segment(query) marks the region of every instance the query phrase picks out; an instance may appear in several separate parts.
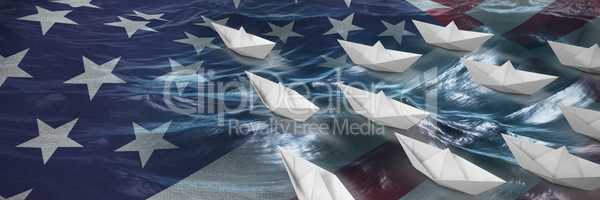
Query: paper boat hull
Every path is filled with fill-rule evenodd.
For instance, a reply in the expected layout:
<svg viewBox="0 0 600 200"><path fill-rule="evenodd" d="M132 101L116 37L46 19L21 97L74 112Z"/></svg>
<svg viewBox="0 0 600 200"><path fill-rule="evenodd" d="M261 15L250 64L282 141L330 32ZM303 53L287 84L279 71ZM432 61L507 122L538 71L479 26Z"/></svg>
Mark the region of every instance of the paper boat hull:
<svg viewBox="0 0 600 200"><path fill-rule="evenodd" d="M425 112L396 101L392 99L388 100L395 106L402 107L407 110L411 110L411 114L402 115L400 114L392 116L376 116L376 111L372 111L382 105L373 104L373 93L355 88L338 83L338 87L341 89L349 104L356 113L378 124L390 127L406 130L416 125L429 116L430 113ZM396 109L395 107L390 109Z"/></svg>
<svg viewBox="0 0 600 200"><path fill-rule="evenodd" d="M536 93L545 86L545 85L550 83L551 81L550 82L541 84L539 84L543 86L536 87L531 89L522 89L516 86L514 87L498 86L492 85L480 84L482 85L497 91L510 94L523 95L532 95Z"/></svg>
<svg viewBox="0 0 600 200"><path fill-rule="evenodd" d="M265 59L269 54L273 48L274 48L275 44L268 44L264 45L261 45L246 47L229 48L233 51L243 56L245 56L260 59Z"/></svg>
<svg viewBox="0 0 600 200"><path fill-rule="evenodd" d="M394 50L384 49L380 42L372 46L341 40L338 40L338 42L351 59L353 63L367 68L374 71L387 72L404 72L422 56L417 54L399 51ZM377 53L385 53L388 57L382 61L378 60L377 61L378 57Z"/></svg>
<svg viewBox="0 0 600 200"><path fill-rule="evenodd" d="M307 120L319 110L311 109L297 109L281 108L277 108L275 109L270 109L272 112L280 116L287 118L292 119L296 121L303 122Z"/></svg>
<svg viewBox="0 0 600 200"><path fill-rule="evenodd" d="M464 37L458 38L443 38L437 33L441 32L448 31L446 27L440 26L419 21L413 19L413 22L419 32L427 43L436 46L446 49L450 50L465 51L474 51L478 49L488 40L493 37L493 34L483 33L471 31L455 30L463 33Z"/></svg>
<svg viewBox="0 0 600 200"><path fill-rule="evenodd" d="M565 117L573 130L576 132L598 140L600 140L600 112L587 109L573 107L571 106L561 106L561 109ZM594 120L590 123L586 122L586 118L588 120L593 119L597 119L599 120Z"/></svg>
<svg viewBox="0 0 600 200"><path fill-rule="evenodd" d="M269 110L276 114L286 118L292 119L296 121L305 121L314 114L319 111L319 108L307 99L295 91L273 82L269 80L253 74L249 72L246 72L252 86L261 100Z"/></svg>
<svg viewBox="0 0 600 200"><path fill-rule="evenodd" d="M576 59L577 55L582 52L588 50L588 48L581 47L577 46L558 42L548 41L549 45L555 54L558 58L561 64L570 67L586 72L591 73L596 73L596 74L600 73L600 65L586 65ZM592 59L600 59L600 58L589 58Z"/></svg>
<svg viewBox="0 0 600 200"><path fill-rule="evenodd" d="M253 58L262 59L266 58L276 44L276 43L257 36L252 34L246 33L243 27L238 30L216 23L212 22L211 25L216 32L224 43L226 47L230 49L236 53L240 55L249 57Z"/></svg>
<svg viewBox="0 0 600 200"><path fill-rule="evenodd" d="M600 188L600 166L597 164L566 153L566 148L554 149L538 144L528 142L506 135L502 135L507 145L520 166L526 170L548 181L559 185L586 190L594 190ZM549 158L551 163L558 165L551 167L556 172L552 172L545 169L550 166L543 166L548 164ZM557 150L567 156L555 157ZM578 172L576 177L572 176L573 172ZM576 164L580 167L573 168ZM543 165L538 162L547 163ZM562 163L561 164L562 160L567 160ZM552 157L545 157L549 155ZM567 178L560 178L562 177L569 177Z"/></svg>
<svg viewBox="0 0 600 200"><path fill-rule="evenodd" d="M392 72L399 73L404 72L408 69L418 60L419 60L420 56L417 56L413 57L400 60L393 61L385 63L373 64L361 64L355 63L361 66L365 67L374 71L387 72Z"/></svg>
<svg viewBox="0 0 600 200"><path fill-rule="evenodd" d="M517 70L513 68L511 63L507 62L508 66L497 66L470 60L463 62L473 82L488 88L505 93L523 95L532 95L545 87L557 79L559 77L542 74ZM504 71L505 73L498 74L497 71ZM514 78L519 76L521 80ZM506 81L510 79L512 81Z"/></svg>
<svg viewBox="0 0 600 200"><path fill-rule="evenodd" d="M308 161L284 149L280 149L280 154L283 160L284 166L288 174L293 187L299 200L354 200L354 198L335 174L331 173Z"/></svg>
<svg viewBox="0 0 600 200"><path fill-rule="evenodd" d="M398 117L376 118L371 118L372 121L378 124L391 127L400 129L405 130L409 129L416 125L429 116L428 114L423 114L423 115L408 117Z"/></svg>
<svg viewBox="0 0 600 200"><path fill-rule="evenodd" d="M481 36L476 38L461 40L453 42L443 43L435 43L431 44L434 45L447 49L451 50L464 51L474 51L479 49L486 41L490 39L494 35L487 35L485 36Z"/></svg>
<svg viewBox="0 0 600 200"><path fill-rule="evenodd" d="M397 138L414 168L418 171L422 173L435 183L462 192L473 195L477 195L499 186L505 183L505 181L497 177L473 164L468 161L453 154L447 150L442 150L438 148L396 133ZM463 175L461 179L456 178L458 173ZM449 173L450 176L455 178L448 178L446 173ZM451 166L444 166L448 163L452 163Z"/></svg>

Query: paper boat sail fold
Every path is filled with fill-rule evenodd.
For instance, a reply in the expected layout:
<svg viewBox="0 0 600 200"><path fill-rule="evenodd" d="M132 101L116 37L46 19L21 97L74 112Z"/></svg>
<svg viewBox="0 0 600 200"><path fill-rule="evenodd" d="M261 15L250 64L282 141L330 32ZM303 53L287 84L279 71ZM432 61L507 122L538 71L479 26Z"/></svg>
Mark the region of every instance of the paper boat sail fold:
<svg viewBox="0 0 600 200"><path fill-rule="evenodd" d="M592 110L570 106L561 106L561 109L565 117L572 128L576 132L598 140L600 140L600 112Z"/></svg>
<svg viewBox="0 0 600 200"><path fill-rule="evenodd" d="M341 90L354 111L370 120L383 125L400 129L409 129L430 115L430 113L426 112L390 98L386 96L383 92L373 93L345 85L341 83L335 83Z"/></svg>
<svg viewBox="0 0 600 200"><path fill-rule="evenodd" d="M320 109L310 101L295 91L286 87L279 83L276 83L249 72L246 72L246 74L259 97L268 109L277 114L297 121L305 121L311 116Z"/></svg>
<svg viewBox="0 0 600 200"><path fill-rule="evenodd" d="M227 47L237 53L241 55L250 57L255 58L262 59L266 58L273 48L276 43L254 35L247 33L243 27L237 30L214 22L210 22L213 28L217 33Z"/></svg>
<svg viewBox="0 0 600 200"><path fill-rule="evenodd" d="M418 30L426 42L433 45L452 50L467 51L472 51L476 50L482 46L485 42L493 36L493 34L470 31L460 30L453 21L449 23L446 27L436 25L415 20L412 20Z"/></svg>
<svg viewBox="0 0 600 200"><path fill-rule="evenodd" d="M474 82L495 90L508 93L530 95L535 93L557 79L559 77L531 72L516 70L510 61L508 61L501 66L498 66L470 60L466 60L464 63L471 77Z"/></svg>
<svg viewBox="0 0 600 200"><path fill-rule="evenodd" d="M504 140L520 166L525 169L549 181L560 185L577 188L585 190L594 190L600 187L600 165L570 154L564 146L557 149L550 148L540 144L534 143L508 135L503 135Z"/></svg>
<svg viewBox="0 0 600 200"><path fill-rule="evenodd" d="M496 176L472 163L453 153L448 149L440 149L436 147L396 133L396 136L408 157L410 162L415 168L437 184L472 195L476 195L501 185L506 181Z"/></svg>
<svg viewBox="0 0 600 200"><path fill-rule="evenodd" d="M368 68L375 71L392 72L404 72L422 56L417 54L393 50L385 49L381 42L377 42L372 46L351 42L342 40L338 40L339 43L344 50L355 64Z"/></svg>
<svg viewBox="0 0 600 200"><path fill-rule="evenodd" d="M336 175L292 153L284 149L280 148L279 151L295 192L299 200L354 200L353 197Z"/></svg>
<svg viewBox="0 0 600 200"><path fill-rule="evenodd" d="M561 63L561 64L575 68L586 72L595 73L600 73L600 47L596 44L588 48L576 46L568 44L558 42L548 41L549 44Z"/></svg>

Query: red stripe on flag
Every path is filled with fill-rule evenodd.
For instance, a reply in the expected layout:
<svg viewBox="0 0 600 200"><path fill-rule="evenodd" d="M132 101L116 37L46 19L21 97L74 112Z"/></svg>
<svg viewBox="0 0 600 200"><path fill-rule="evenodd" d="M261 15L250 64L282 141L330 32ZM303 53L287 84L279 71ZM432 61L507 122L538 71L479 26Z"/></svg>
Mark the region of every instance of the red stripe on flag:
<svg viewBox="0 0 600 200"><path fill-rule="evenodd" d="M582 27L591 20L600 15L600 2L596 0L582 0L578 1L566 0L558 0L547 6L547 7L543 10L512 30L504 34L504 37L527 47L535 47L544 44L546 40L555 40Z"/></svg>
<svg viewBox="0 0 600 200"><path fill-rule="evenodd" d="M400 144L396 142L387 142L369 153L348 165L339 169L338 173L344 183L355 196L357 200L396 200L405 195L425 180L425 176L422 175L412 167L409 160Z"/></svg>
<svg viewBox="0 0 600 200"><path fill-rule="evenodd" d="M482 23L476 19L470 16L465 14L467 12L477 6L481 2L477 0L459 0L461 1L453 0L432 0L435 2L444 5L450 8L442 8L429 10L426 12L444 26L454 20L458 27L462 29L472 29L482 25Z"/></svg>
<svg viewBox="0 0 600 200"><path fill-rule="evenodd" d="M570 188L558 185L553 184L542 180L542 181L518 198L516 200L529 200L552 199L562 199L581 200L585 200L598 199L600 196L600 191L588 191Z"/></svg>
<svg viewBox="0 0 600 200"><path fill-rule="evenodd" d="M396 142L388 142L383 144L349 164L338 169L336 174L355 198L357 200L396 200L408 193L425 180L425 177L413 168L409 161L400 144Z"/></svg>

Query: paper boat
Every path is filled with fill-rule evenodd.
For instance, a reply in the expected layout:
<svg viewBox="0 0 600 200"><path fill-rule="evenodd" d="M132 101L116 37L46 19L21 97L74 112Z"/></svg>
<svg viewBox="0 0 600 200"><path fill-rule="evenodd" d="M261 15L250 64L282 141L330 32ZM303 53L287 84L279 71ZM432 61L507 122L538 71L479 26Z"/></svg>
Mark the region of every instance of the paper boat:
<svg viewBox="0 0 600 200"><path fill-rule="evenodd" d="M351 42L342 40L338 40L339 43L355 64L377 71L392 72L403 72L406 70L421 57L421 55L412 53L385 49L381 42L379 41L372 46Z"/></svg>
<svg viewBox="0 0 600 200"><path fill-rule="evenodd" d="M440 149L436 147L396 133L396 136L414 168L415 168L437 184L472 195L476 195L501 185L506 181L492 174L485 170L453 153L448 149Z"/></svg>
<svg viewBox="0 0 600 200"><path fill-rule="evenodd" d="M430 115L430 113L426 112L390 98L386 96L383 92L373 93L344 85L340 83L335 84L340 88L353 110L357 113L376 123L400 129L409 129Z"/></svg>
<svg viewBox="0 0 600 200"><path fill-rule="evenodd" d="M570 154L564 146L557 149L550 148L540 144L533 143L507 135L503 135L504 140L520 166L525 169L549 181L560 185L577 188L585 190L594 190L600 187L600 165Z"/></svg>
<svg viewBox="0 0 600 200"><path fill-rule="evenodd" d="M302 158L284 149L280 149L280 153L285 167L297 196L299 200L354 200L353 196L349 192L338 178L337 176Z"/></svg>
<svg viewBox="0 0 600 200"><path fill-rule="evenodd" d="M229 27L213 22L211 22L213 28L218 34L228 48L241 55L250 57L254 58L263 59L269 54L275 45L275 43L260 37L247 33L243 27L238 30Z"/></svg>
<svg viewBox="0 0 600 200"><path fill-rule="evenodd" d="M548 41L549 45L557 56L560 62L564 65L573 67L586 72L596 73L600 73L600 47L596 44L588 48L576 46L568 44L550 41Z"/></svg>
<svg viewBox="0 0 600 200"><path fill-rule="evenodd" d="M483 63L471 60L468 60L464 63L471 77L474 82L495 90L508 93L529 95L533 94L558 78L559 77L531 72L516 70L510 61L508 61L501 66L495 66L497 65Z"/></svg>
<svg viewBox="0 0 600 200"><path fill-rule="evenodd" d="M246 71L246 74L259 97L268 109L277 114L297 121L305 121L311 116L320 109L310 101L295 91L284 86L280 83L276 83Z"/></svg>
<svg viewBox="0 0 600 200"><path fill-rule="evenodd" d="M444 48L453 50L466 51L472 51L476 50L482 46L485 42L493 36L493 34L470 31L459 30L454 21L451 22L445 27L427 23L415 20L412 20L418 30L426 42L432 45L438 46Z"/></svg>
<svg viewBox="0 0 600 200"><path fill-rule="evenodd" d="M568 122L574 131L576 132L598 140L600 140L600 112L592 110L586 109L570 106L561 106L561 109Z"/></svg>

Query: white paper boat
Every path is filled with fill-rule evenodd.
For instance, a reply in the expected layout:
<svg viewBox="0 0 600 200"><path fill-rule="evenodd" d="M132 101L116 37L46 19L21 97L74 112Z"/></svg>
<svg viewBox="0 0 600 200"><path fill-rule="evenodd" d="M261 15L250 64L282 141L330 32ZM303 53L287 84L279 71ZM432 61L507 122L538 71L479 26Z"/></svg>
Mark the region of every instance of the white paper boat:
<svg viewBox="0 0 600 200"><path fill-rule="evenodd" d="M413 167L422 173L430 179L440 185L472 195L476 195L501 185L506 182L504 180L453 153L448 149L440 149L436 147L396 133L396 136L403 148Z"/></svg>
<svg viewBox="0 0 600 200"><path fill-rule="evenodd" d="M249 72L246 72L251 84L262 101L268 109L277 114L297 121L305 121L311 116L320 109L310 101L295 91L284 86L280 83L276 83Z"/></svg>
<svg viewBox="0 0 600 200"><path fill-rule="evenodd" d="M548 41L549 45L557 56L560 62L564 65L573 67L586 72L596 73L600 73L600 47L596 44L588 48L576 46L568 44L550 41Z"/></svg>
<svg viewBox="0 0 600 200"><path fill-rule="evenodd" d="M377 93L377 94L344 85L340 83L335 83L341 90L355 112L376 123L400 129L409 129L430 115L430 113L426 112L390 98L388 97L382 92Z"/></svg>
<svg viewBox="0 0 600 200"><path fill-rule="evenodd" d="M280 153L285 167L297 196L299 200L354 200L353 196L349 192L338 178L337 176L302 158L284 149L280 148Z"/></svg>
<svg viewBox="0 0 600 200"><path fill-rule="evenodd" d="M516 70L510 61L508 61L501 66L497 66L492 64L488 64L471 60L466 60L464 63L473 81L479 84L495 90L508 93L529 95L533 94L558 78L559 77L531 72Z"/></svg>
<svg viewBox="0 0 600 200"><path fill-rule="evenodd" d="M570 106L561 106L561 109L565 117L572 128L576 132L598 140L600 140L600 112L592 110L586 109Z"/></svg>
<svg viewBox="0 0 600 200"><path fill-rule="evenodd" d="M470 31L460 30L453 21L451 22L445 27L427 23L415 20L412 20L418 30L426 42L432 45L438 46L444 48L453 50L466 51L472 51L476 50L482 46L485 42L493 36L493 34Z"/></svg>
<svg viewBox="0 0 600 200"><path fill-rule="evenodd" d="M550 148L540 144L534 143L508 135L503 135L504 140L520 166L525 169L549 181L560 185L577 188L585 190L594 190L600 187L600 165L570 154L564 146L557 149Z"/></svg>
<svg viewBox="0 0 600 200"><path fill-rule="evenodd" d="M254 58L263 59L271 52L276 43L254 35L247 33L243 27L238 30L229 27L213 22L211 22L213 28L218 34L228 48L241 55L250 57Z"/></svg>
<svg viewBox="0 0 600 200"><path fill-rule="evenodd" d="M403 72L406 70L421 57L421 54L417 54L393 50L385 49L381 42L379 41L372 46L351 42L342 40L338 40L339 43L355 64L377 71L392 72Z"/></svg>

